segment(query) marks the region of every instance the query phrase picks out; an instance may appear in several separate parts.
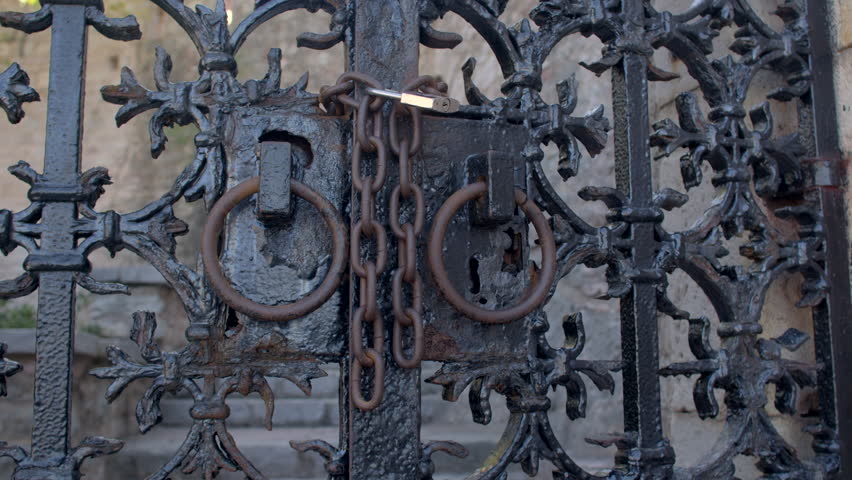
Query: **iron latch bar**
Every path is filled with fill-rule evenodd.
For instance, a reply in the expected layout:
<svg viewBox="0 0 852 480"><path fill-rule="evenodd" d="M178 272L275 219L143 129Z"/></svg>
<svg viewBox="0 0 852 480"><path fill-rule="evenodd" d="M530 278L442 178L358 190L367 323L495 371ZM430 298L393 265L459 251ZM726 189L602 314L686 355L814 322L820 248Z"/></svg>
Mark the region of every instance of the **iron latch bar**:
<svg viewBox="0 0 852 480"><path fill-rule="evenodd" d="M260 183L257 207L257 217L267 223L277 223L288 220L292 214L292 208L290 182L292 167L292 145L288 142L273 142L267 141L260 144Z"/></svg>
<svg viewBox="0 0 852 480"><path fill-rule="evenodd" d="M467 181L472 184L483 180L487 186L486 193L475 202L470 203L470 218L473 224L482 227L495 227L511 221L515 213L515 177L514 170L515 164L513 155L503 152L490 150L483 153L469 156L465 162Z"/></svg>

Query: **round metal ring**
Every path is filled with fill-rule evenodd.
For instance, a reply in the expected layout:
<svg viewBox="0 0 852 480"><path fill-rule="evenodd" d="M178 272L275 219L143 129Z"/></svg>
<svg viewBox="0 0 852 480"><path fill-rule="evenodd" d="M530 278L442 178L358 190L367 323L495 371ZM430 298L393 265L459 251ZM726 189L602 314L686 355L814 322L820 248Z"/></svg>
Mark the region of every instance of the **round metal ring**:
<svg viewBox="0 0 852 480"><path fill-rule="evenodd" d="M449 197L435 215L428 241L428 260L432 276L436 285L443 296L456 310L468 317L481 323L496 324L508 323L521 318L530 313L544 301L555 278L556 266L556 249L554 236L541 210L519 189L515 189L515 202L531 222L538 233L542 252L542 267L534 284L526 290L522 299L516 305L500 310L487 310L469 302L453 287L443 261L444 236L451 220L461 206L485 194L488 186L481 181L469 185L459 190Z"/></svg>
<svg viewBox="0 0 852 480"><path fill-rule="evenodd" d="M321 214L332 235L332 263L324 280L316 289L306 296L290 304L274 306L260 304L247 298L235 290L223 273L218 256L219 235L224 226L227 215L237 204L259 191L260 177L254 177L239 184L224 194L211 209L203 230L201 248L203 265L209 282L223 301L235 310L258 320L267 321L287 321L306 315L315 310L328 300L340 284L348 258L346 228L338 211L327 199L300 182L290 178L291 191L313 205Z"/></svg>

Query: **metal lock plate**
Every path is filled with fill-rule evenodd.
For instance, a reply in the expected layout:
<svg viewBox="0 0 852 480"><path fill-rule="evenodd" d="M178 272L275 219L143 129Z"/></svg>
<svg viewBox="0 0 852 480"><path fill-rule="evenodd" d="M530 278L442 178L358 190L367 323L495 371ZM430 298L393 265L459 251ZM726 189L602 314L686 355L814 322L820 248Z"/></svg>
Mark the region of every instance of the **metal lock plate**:
<svg viewBox="0 0 852 480"><path fill-rule="evenodd" d="M461 208L453 219L445 237L444 261L454 287L469 301L489 309L500 309L515 303L529 282L529 252L526 247L528 239L525 218L513 213L502 225L485 228L473 222L468 208ZM517 159L515 170L503 169L498 174L509 176L508 186L524 187L526 175L520 153L526 139L526 133L522 126L453 118L440 118L423 115L423 148L417 161L423 170L423 184L427 207L427 232L431 227L431 220L437 210L451 194L469 182L469 157L480 156L488 151L499 152L500 157ZM425 359L439 361L474 361L515 356L520 360L526 355L525 347L529 339L529 330L524 319L502 325L485 325L464 317L444 300L430 276L426 274L424 287ZM425 258L421 257L421 269L426 272ZM513 195L508 198L513 206L511 211L515 213Z"/></svg>
<svg viewBox="0 0 852 480"><path fill-rule="evenodd" d="M260 304L277 305L293 302L313 291L324 279L331 263L331 235L321 216L312 205L277 188L284 180L284 171L327 199L342 212L349 199L347 183L343 119L317 116L308 105L289 104L279 107L245 107L234 112L231 121L233 128L225 146L228 165L229 188L244 180L263 173L268 184L261 178L260 194L240 203L230 215L222 245L221 265L232 284L242 295ZM347 300L337 292L318 309L302 318L287 322L257 322L240 313L232 312L222 348L226 358L240 358L240 352L261 349L272 358L328 358L340 356L344 349L347 327L341 320L341 310L347 308ZM289 150L289 163L285 157Z"/></svg>

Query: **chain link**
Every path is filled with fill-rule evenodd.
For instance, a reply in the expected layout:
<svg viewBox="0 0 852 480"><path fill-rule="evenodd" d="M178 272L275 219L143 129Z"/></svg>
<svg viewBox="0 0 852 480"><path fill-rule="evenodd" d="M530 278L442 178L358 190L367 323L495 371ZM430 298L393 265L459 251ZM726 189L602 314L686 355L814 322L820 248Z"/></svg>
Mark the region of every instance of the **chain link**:
<svg viewBox="0 0 852 480"><path fill-rule="evenodd" d="M401 368L416 368L420 365L424 351L424 333L422 317L422 282L417 267L417 242L425 223L425 202L422 188L415 183L411 161L421 148L422 133L422 124L421 113L419 109L396 103L391 113L389 123L389 141L392 152L398 157L400 184L394 188L390 198L389 212L391 229L398 241L398 268L394 271L392 286L392 301L394 316L392 344L393 355L396 362ZM409 92L421 90L441 95L445 94L447 87L430 76L422 76L404 86L402 92ZM400 208L401 201L413 201L413 222L401 223ZM411 123L411 137L405 137L400 134L397 118L401 113L409 115ZM412 352L410 358L404 354L403 335L406 328L413 329ZM406 283L409 287L411 298L411 306L405 306L404 297L404 287Z"/></svg>
<svg viewBox="0 0 852 480"><path fill-rule="evenodd" d="M387 267L387 232L376 218L376 194L384 187L387 176L387 145L384 141L382 110L385 99L366 93L358 102L349 95L355 90L355 82L381 90L380 82L368 75L350 72L341 76L335 86L321 88L319 101L330 114L341 115L352 109L355 122L354 145L351 161L352 188L359 193L360 209L354 210L350 247L350 263L352 271L359 279L358 301L351 320L350 343L351 361L350 388L352 403L361 410L373 410L381 403L384 393L384 326L378 303L378 280ZM389 209L391 229L398 241L398 268L393 272L392 295L394 322L392 345L394 360L402 368L417 368L423 358L422 282L417 267L417 241L425 225L425 202L422 188L414 183L411 159L421 148L421 114L419 109L402 105L397 102L391 112L389 126L389 141L392 152L398 157L400 181L391 194ZM442 96L447 90L446 85L425 75L409 83L402 91L421 91ZM364 369L373 368L373 388L369 400L364 399L361 384ZM400 208L403 201L413 201L413 222L401 223ZM411 121L411 137L401 135L397 121L400 113L408 114ZM410 357L404 356L403 335L406 328L413 329L413 351ZM362 238L375 242L375 258L370 259L362 254ZM365 153L374 154L375 158L371 174L362 173ZM363 336L364 323L372 324L373 331L372 346L365 346ZM405 305L404 292L406 283L410 289L411 305Z"/></svg>
<svg viewBox="0 0 852 480"><path fill-rule="evenodd" d="M361 209L352 211L354 224L351 231L350 254L350 267L359 280L359 292L357 305L352 316L350 336L351 367L350 372L350 388L352 403L361 410L376 409L383 399L385 370L384 357L385 329L378 303L378 280L387 268L387 234L383 226L376 218L376 195L384 186L387 175L387 146L384 139L382 108L386 100L364 94L358 102L350 96L356 82L380 89L380 83L369 75L354 73L347 73L340 77L336 86L322 88L319 100L329 113L342 114L348 109L354 110L354 146L351 161L351 175L353 188L359 195ZM373 369L372 391L368 401L364 397L361 381L365 369ZM371 258L361 252L364 239L375 243L375 257ZM371 346L364 345L363 332L365 322L372 325L373 336ZM363 162L365 154L374 154L372 169Z"/></svg>

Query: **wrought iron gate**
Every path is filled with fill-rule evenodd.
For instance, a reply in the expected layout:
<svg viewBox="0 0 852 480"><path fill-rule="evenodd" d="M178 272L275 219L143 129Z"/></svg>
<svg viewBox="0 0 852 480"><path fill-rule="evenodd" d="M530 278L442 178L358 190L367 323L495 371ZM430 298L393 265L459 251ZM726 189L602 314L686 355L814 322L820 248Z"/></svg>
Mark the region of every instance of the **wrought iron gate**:
<svg viewBox="0 0 852 480"><path fill-rule="evenodd" d="M657 10L646 0L541 0L525 21L509 28L498 19L508 0L255 0L255 11L229 32L223 0L213 9L185 5L183 0L150 0L180 24L200 52L199 78L190 82L170 81L171 58L158 48L153 91L125 67L120 84L102 88L103 99L122 106L115 117L119 125L150 109L151 154L156 157L166 148L165 126L195 124L197 154L163 197L132 214L97 210L96 202L111 179L105 169L80 170L87 27L118 41L141 37L135 18L109 19L100 0L44 0L37 13L0 13L2 25L28 32L53 29L44 173L20 161L9 172L29 184L31 206L20 212L0 211L0 246L5 254L20 245L29 252L22 277L0 283L0 298L39 293L34 421L31 450L0 443L0 454L15 459L17 479L77 479L83 459L118 452L123 442L96 436L69 446L76 285L98 294L127 293L125 285L101 283L89 275L88 254L99 248L132 251L157 268L183 300L188 320L184 350L163 352L154 340L156 320L149 312L135 314L131 334L144 364L115 347L108 353L113 366L91 372L112 382L105 392L109 401L138 379L150 385L136 408L143 433L160 422L160 397L183 390L191 393L193 424L173 459L148 477L162 480L178 469L208 478L233 468L254 479L283 473L257 470L227 432L228 395L258 392L274 408L267 377L285 377L310 394L310 380L323 375L323 363L341 364L341 427L338 447L319 441L292 446L324 455L330 478L428 479L435 473L430 456L438 450L463 455L462 444L420 441L420 360L444 362L440 372L425 381L440 384L451 401L468 389L474 421L490 422L490 394L504 396L512 415L492 456L470 479L503 479L511 462L533 475L545 459L559 478L734 478L734 456L751 455L767 479L847 478L852 472L852 417L840 413L852 403L851 384L839 372L850 360L848 244L832 79L827 0L780 0L776 13L784 27L776 31L744 0L697 0L678 13ZM560 146L559 174L566 180L581 173L581 147L592 156L603 151L611 124L600 109L581 117L573 113L583 85L559 83L559 104L548 105L539 96L543 61L562 39L574 35L596 36L606 45L601 60L585 67L612 76L617 189L589 186L578 192L584 200L606 203L608 224L595 228L578 216L554 190L541 166L543 142ZM323 49L345 42L348 74L316 95L303 82L281 88L280 50L269 50L269 72L264 79L238 83L234 55L259 24L295 8L332 14L330 33L300 35L300 46ZM550 325L540 306L579 264L608 267L609 296L620 299L622 358L615 361L580 360L586 337L579 314L565 317L566 346L556 348L545 339ZM618 446L611 473L594 475L581 469L560 445L549 424L549 388L565 387L570 418L585 415L587 379L599 389L612 389L617 369L623 378L624 432L596 442ZM452 48L463 39L429 26L450 10L467 20L495 51L505 79L502 98L488 100L472 82L473 63L465 68L466 105L456 108L440 81L418 75L418 47ZM708 459L690 468L679 468L661 425L660 375L696 375L694 398L701 418L719 415L714 390L724 390L727 414L725 431ZM681 171L687 188L711 181L719 195L694 228L675 233L662 228L664 211L680 208L688 197L669 188L654 192L651 176L652 146L667 156L682 148ZM766 291L780 275L792 272L804 277L800 307L813 309L814 339L793 328L779 338L762 337L761 314ZM662 48L684 62L710 110L704 112L696 95L684 92L677 100L678 119L649 124L648 82L673 78L653 65L652 54ZM794 416L799 387L818 387L819 407L811 426L814 456L793 450L768 420L766 387L774 383L777 410ZM209 209L201 266L184 265L174 255L176 237L187 229L171 208L179 200L203 200ZM759 70L773 70L784 80L768 97L797 103L799 134L775 136L769 106L745 104L752 80ZM720 319L721 348L711 346L709 320L682 310L666 295L667 277L677 269L685 272L705 291ZM658 313L688 321L693 361L661 366L658 351ZM0 77L0 103L13 124L22 118L22 103L39 99L23 70L14 63ZM723 265L726 238L747 237L740 251L750 266ZM815 342L815 364L787 361L780 352ZM736 29L731 56L714 52L713 39L724 29ZM0 388L19 368L13 359L0 358ZM529 223L537 230L541 266L530 260ZM775 227L769 215L794 219L799 230L791 234ZM482 286L468 284L469 258L478 258ZM784 205L768 215L763 205ZM701 175L706 162L713 178Z"/></svg>

